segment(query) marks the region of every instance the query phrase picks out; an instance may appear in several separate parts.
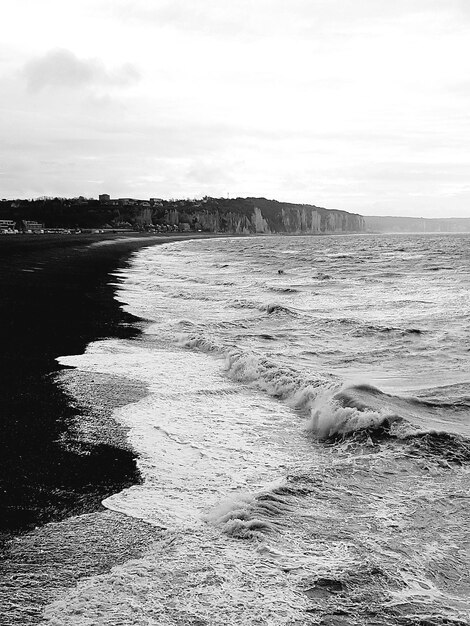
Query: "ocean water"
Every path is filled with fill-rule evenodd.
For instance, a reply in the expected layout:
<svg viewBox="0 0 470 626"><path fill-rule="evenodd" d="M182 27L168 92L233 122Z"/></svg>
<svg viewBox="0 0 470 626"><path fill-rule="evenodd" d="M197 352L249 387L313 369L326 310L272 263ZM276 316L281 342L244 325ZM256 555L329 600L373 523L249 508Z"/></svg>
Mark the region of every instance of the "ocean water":
<svg viewBox="0 0 470 626"><path fill-rule="evenodd" d="M147 385L147 397L116 410L115 418L129 429L129 441L138 453L143 482L105 500L105 507L153 524L161 533L143 556L112 569L108 574L87 578L46 607L43 623L58 625L216 625L229 624L434 625L470 624L470 235L352 235L348 236L219 238L170 243L143 249L134 255L130 268L117 274L118 297L125 309L145 320L143 336L133 341L107 340L90 344L85 354L60 358L60 362L87 371L124 376Z"/></svg>

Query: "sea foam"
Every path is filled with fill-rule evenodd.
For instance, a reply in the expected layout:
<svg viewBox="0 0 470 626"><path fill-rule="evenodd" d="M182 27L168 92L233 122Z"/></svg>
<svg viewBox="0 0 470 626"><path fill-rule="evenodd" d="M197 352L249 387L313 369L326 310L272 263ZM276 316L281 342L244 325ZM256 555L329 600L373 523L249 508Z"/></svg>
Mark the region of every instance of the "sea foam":
<svg viewBox="0 0 470 626"><path fill-rule="evenodd" d="M354 407L342 406L336 397L336 391L325 391L320 394L313 400L310 408L311 414L307 429L320 439L327 439L337 435L346 435L361 430L375 429L385 426L390 426L393 422L401 420L398 416L389 413L385 410L381 411L375 411L371 409L365 409L361 410Z"/></svg>
<svg viewBox="0 0 470 626"><path fill-rule="evenodd" d="M464 432L468 377L464 321L468 320L468 250L458 238L440 242L457 274L444 270L425 282L415 256L397 255L388 239L354 237L294 238L301 255L280 255L288 240L277 238L197 241L140 251L128 272L123 272L119 297L129 311L153 322L139 341L101 345L73 363L79 367L134 377L148 387L147 397L116 412L115 417L128 427L130 443L138 453L143 483L110 498L104 505L152 522L161 536L144 557L82 582L45 610L46 623L57 625L118 624L258 624L375 623L386 626L408 623L459 624L468 622L468 462L468 440L437 432L459 427ZM448 407L428 399L442 396L436 388L416 401L414 390L461 382ZM432 259L436 247L427 236L406 243L413 251ZM274 308L272 287L289 288L292 275L297 291L278 293L283 309ZM382 331L381 329L427 329L423 334ZM346 384L345 379L370 381L378 386ZM357 327L369 331L357 337Z"/></svg>

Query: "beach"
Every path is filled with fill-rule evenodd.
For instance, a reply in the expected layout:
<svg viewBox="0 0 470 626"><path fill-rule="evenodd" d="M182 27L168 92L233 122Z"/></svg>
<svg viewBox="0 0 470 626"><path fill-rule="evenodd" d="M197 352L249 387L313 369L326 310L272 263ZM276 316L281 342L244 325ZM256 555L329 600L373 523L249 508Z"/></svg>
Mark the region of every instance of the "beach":
<svg viewBox="0 0 470 626"><path fill-rule="evenodd" d="M468 235L408 236L354 235L321 237L265 237L165 240L159 245L112 253L115 244L101 243L61 256L55 271L81 276L81 290L72 309L84 312L83 297L92 299L93 332L79 334L85 315L77 316L74 335L84 342L59 343L49 353L48 381L69 412L41 445L66 456L63 465L49 452L41 476L56 474L48 502L73 503L75 508L55 508L49 522L19 535L7 544L1 600L6 624L39 624L54 626L102 626L264 624L388 625L466 626L469 617L468 488L470 453L468 357ZM21 266L32 276L41 265L35 260ZM43 461L40 451L30 444L36 462ZM63 295L64 279L59 279L55 292ZM36 492L42 495L44 482L35 481ZM44 365L44 354L38 347L35 356ZM65 318L52 307L57 323Z"/></svg>
<svg viewBox="0 0 470 626"><path fill-rule="evenodd" d="M0 397L1 432L0 443L0 535L2 545L0 623L36 624L42 605L61 587L76 582L77 576L99 572L138 553L138 545L154 532L128 518L104 509L101 499L140 480L134 453L126 442L126 431L110 417L115 408L145 395L145 386L118 377L96 376L92 378L59 365L55 358L64 355L82 353L90 342L107 337L130 338L139 335L139 319L123 311L116 299L111 273L124 266L133 252L169 239L155 236L90 235L71 235L5 236L0 239L0 331L2 390ZM132 532L121 532L127 526L134 526Z"/></svg>
<svg viewBox="0 0 470 626"><path fill-rule="evenodd" d="M86 456L57 444L78 412L69 404L67 394L56 384L54 376L61 368L55 360L59 355L81 353L89 342L103 336L132 337L138 333L133 317L121 311L113 297L114 289L109 283L109 273L123 264L131 252L151 243L141 238L121 239L117 237L106 240L106 245L96 237L80 235L76 236L29 236L3 237L0 242L1 274L0 343L2 351L2 394L0 400L0 410L2 415L1 460L2 491L1 516L1 532L24 530L46 521L59 519L72 513L89 512L97 507L103 495L121 484L130 484L138 479L133 454L110 441L100 446L90 447Z"/></svg>

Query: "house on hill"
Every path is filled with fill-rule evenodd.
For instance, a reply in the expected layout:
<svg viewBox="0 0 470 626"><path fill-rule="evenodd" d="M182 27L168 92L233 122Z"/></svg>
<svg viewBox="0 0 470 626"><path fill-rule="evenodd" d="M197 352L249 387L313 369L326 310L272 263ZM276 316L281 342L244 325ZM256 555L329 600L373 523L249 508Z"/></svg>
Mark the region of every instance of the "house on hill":
<svg viewBox="0 0 470 626"><path fill-rule="evenodd" d="M21 230L26 233L40 233L44 232L44 224L38 222L25 220L21 220Z"/></svg>
<svg viewBox="0 0 470 626"><path fill-rule="evenodd" d="M11 233L15 231L16 229L16 224L14 220L4 219L0 219L0 233Z"/></svg>

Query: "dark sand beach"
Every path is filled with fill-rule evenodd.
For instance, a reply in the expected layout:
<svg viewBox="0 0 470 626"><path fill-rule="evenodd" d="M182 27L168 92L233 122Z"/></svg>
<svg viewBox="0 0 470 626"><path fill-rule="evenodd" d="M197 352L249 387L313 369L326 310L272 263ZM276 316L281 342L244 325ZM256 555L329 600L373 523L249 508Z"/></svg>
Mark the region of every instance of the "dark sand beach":
<svg viewBox="0 0 470 626"><path fill-rule="evenodd" d="M91 341L108 337L131 338L139 334L138 319L124 312L115 299L111 273L126 264L132 252L169 239L149 236L81 235L1 237L0 242L0 330L2 391L0 399L0 533L2 552L0 567L0 624L34 624L40 621L43 606L63 588L75 584L80 577L106 571L114 565L139 554L141 548L156 536L155 530L146 524L106 509L100 504L103 498L139 481L135 455L126 442L125 432L112 418L112 409L145 396L145 389L131 381L104 376L90 376L60 366L55 359L61 355L82 353Z"/></svg>
<svg viewBox="0 0 470 626"><path fill-rule="evenodd" d="M54 359L61 355L81 353L89 342L104 337L133 337L140 331L132 324L138 320L122 311L114 298L114 288L110 283L110 272L123 265L133 251L155 242L155 238L110 236L105 244L95 245L104 236L80 235L66 236L26 236L2 237L0 244L0 331L2 392L0 396L1 433L0 440L0 531L4 537L73 514L90 512L99 508L103 497L137 481L138 477L133 452L119 445L117 433L106 442L67 442L67 433L80 411L80 407L72 406L63 385L57 384L56 375L61 368Z"/></svg>

